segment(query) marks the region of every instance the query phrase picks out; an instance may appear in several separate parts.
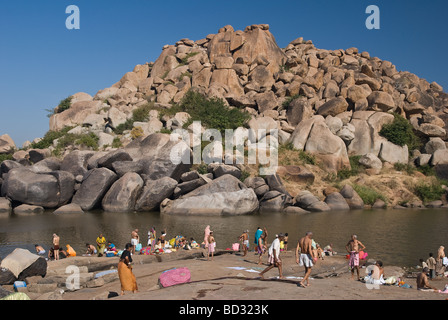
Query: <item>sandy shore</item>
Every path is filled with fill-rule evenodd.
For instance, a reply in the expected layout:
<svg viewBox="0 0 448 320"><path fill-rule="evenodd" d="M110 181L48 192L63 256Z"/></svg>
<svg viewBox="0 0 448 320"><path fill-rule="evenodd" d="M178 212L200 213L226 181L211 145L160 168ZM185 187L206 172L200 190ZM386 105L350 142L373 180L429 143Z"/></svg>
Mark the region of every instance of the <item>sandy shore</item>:
<svg viewBox="0 0 448 320"><path fill-rule="evenodd" d="M190 251L174 252L159 257L134 255L133 271L136 276L139 289L138 293L126 292L125 296L120 296L120 282L117 278L99 287L85 288L71 292L67 291L61 295L63 300L88 300L97 299L120 300L446 300L448 295L439 293L418 291L415 286L415 278L403 278L403 280L414 288L404 288L384 285L376 289L369 289L364 282L352 280L345 257L338 255L319 260L313 270L311 284L307 289L297 285L304 273L304 269L295 262L294 250L281 253L284 280L277 279L279 271L275 268L267 272L264 280L260 278L258 273L266 267L267 256L262 260L263 264L258 266L258 256L250 251L245 258L240 252L234 253L222 252L211 261L202 255L203 249L194 249ZM158 278L163 271L187 266L191 273L191 283L165 288L158 288ZM75 257L47 263L49 274L54 270L63 268L71 264L86 265L95 268L95 264L109 263L108 269L116 267L117 258L97 258ZM391 266L384 266L386 276L403 276L403 269ZM440 278L431 281L432 285L439 289L443 289L448 280ZM361 269L361 276L365 275L365 269Z"/></svg>

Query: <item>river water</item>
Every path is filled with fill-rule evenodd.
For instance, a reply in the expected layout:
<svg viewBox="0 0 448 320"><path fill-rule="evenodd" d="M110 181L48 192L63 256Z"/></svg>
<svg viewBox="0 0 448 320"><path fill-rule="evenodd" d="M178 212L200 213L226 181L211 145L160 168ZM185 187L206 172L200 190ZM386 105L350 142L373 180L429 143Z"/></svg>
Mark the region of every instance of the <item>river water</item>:
<svg viewBox="0 0 448 320"><path fill-rule="evenodd" d="M208 224L214 232L218 249L230 248L244 230L249 229L251 250L254 248L253 239L257 227L267 227L269 235L268 242L272 241L276 233L289 233L288 250L294 250L299 238L309 231L313 232L315 241L323 247L332 242L334 250L341 254L345 254L345 247L352 234L357 234L359 239L366 247L369 257L383 261L384 265L413 266L419 264L419 258L427 258L431 251L435 256L440 245L448 247L448 209L400 210L383 210L337 211L300 214L270 213L261 213L244 216L210 217L197 216L189 217L181 217L161 215L157 212L133 213L107 213L102 211L79 214L55 215L50 211L41 214L25 215L0 215L0 257L3 258L16 248L24 248L34 252L34 244L42 245L47 250L51 246L53 233L60 235L62 247L69 243L80 255L86 251L85 243L94 243L100 232L121 250L130 239L130 232L137 227L144 247L146 243L148 230L154 225L160 236L161 229L167 229L167 239L180 235L193 238L202 243L205 228Z"/></svg>

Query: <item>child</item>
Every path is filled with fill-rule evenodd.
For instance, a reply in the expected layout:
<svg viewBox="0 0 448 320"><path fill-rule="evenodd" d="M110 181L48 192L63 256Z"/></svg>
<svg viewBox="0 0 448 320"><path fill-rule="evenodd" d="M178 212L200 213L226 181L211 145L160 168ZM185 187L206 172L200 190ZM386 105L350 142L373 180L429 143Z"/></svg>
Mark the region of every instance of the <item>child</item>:
<svg viewBox="0 0 448 320"><path fill-rule="evenodd" d="M288 233L285 233L285 236L283 242L284 247L284 251L287 251L288 237Z"/></svg>
<svg viewBox="0 0 448 320"><path fill-rule="evenodd" d="M164 243L161 242L163 241L159 238L157 241L157 243L154 248L154 252L158 254L162 253L164 252L163 247L164 249Z"/></svg>
<svg viewBox="0 0 448 320"><path fill-rule="evenodd" d="M190 244L191 248L198 248L199 246L197 242L192 238L190 240Z"/></svg>
<svg viewBox="0 0 448 320"><path fill-rule="evenodd" d="M213 231L210 231L210 233L208 237L208 249L207 262L209 259L210 253L212 257L211 259L213 262L213 258L216 245L215 239L213 235Z"/></svg>

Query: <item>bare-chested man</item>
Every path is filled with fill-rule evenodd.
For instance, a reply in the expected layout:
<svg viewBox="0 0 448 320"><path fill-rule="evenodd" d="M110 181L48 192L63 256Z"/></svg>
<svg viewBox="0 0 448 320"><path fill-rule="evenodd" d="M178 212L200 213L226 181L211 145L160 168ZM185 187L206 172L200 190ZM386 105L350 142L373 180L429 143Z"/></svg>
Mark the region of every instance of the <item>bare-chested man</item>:
<svg viewBox="0 0 448 320"><path fill-rule="evenodd" d="M87 247L86 254L87 255L93 255L97 252L95 247L92 245L88 243L86 243L86 249Z"/></svg>
<svg viewBox="0 0 448 320"><path fill-rule="evenodd" d="M60 239L59 236L54 233L53 236L53 242L54 256L55 260L59 260Z"/></svg>
<svg viewBox="0 0 448 320"><path fill-rule="evenodd" d="M429 272L429 268L425 267L426 268L423 268L422 272L417 275L417 279L416 280L417 284L417 288L418 290L427 291L438 291L438 289L429 285L428 276Z"/></svg>
<svg viewBox="0 0 448 320"><path fill-rule="evenodd" d="M249 230L245 230L241 236L239 237L239 241L242 241L243 248L243 252L244 252L243 256L246 256L249 248L249 236L248 234Z"/></svg>
<svg viewBox="0 0 448 320"><path fill-rule="evenodd" d="M346 248L347 251L350 255L349 263L349 267L351 268L352 279L354 279L354 272L356 268L357 274L357 278L358 282L360 280L359 271L359 251L365 250L365 246L358 240L356 235L352 235L351 240L347 243Z"/></svg>
<svg viewBox="0 0 448 320"><path fill-rule="evenodd" d="M132 247L131 252L133 254L135 254L135 250L137 245L139 242L139 240L138 229L136 229L131 232L131 243Z"/></svg>
<svg viewBox="0 0 448 320"><path fill-rule="evenodd" d="M312 248L312 232L307 232L305 236L300 239L296 248L296 263L300 265L305 267L305 274L303 279L300 283L300 286L305 287L309 286L309 277L311 273L312 268L314 264L317 259L318 258L314 256L314 252ZM299 248L300 250L300 257L299 254Z"/></svg>
<svg viewBox="0 0 448 320"><path fill-rule="evenodd" d="M44 255L46 251L45 250L43 247L37 244L35 244L35 247L37 254L42 255Z"/></svg>

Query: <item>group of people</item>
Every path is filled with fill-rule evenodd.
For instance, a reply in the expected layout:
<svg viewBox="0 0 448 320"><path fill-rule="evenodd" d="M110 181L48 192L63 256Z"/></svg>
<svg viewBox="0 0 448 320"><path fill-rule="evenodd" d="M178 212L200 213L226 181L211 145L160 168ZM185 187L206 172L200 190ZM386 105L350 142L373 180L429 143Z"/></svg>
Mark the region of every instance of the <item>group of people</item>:
<svg viewBox="0 0 448 320"><path fill-rule="evenodd" d="M446 268L448 264L448 259L445 255L444 248L444 246L440 246L438 250L437 255L438 256L434 257L433 253L429 253L429 257L426 260L420 259L422 269L423 268L428 268L428 272L430 279L434 279L438 276L443 276L445 272Z"/></svg>
<svg viewBox="0 0 448 320"><path fill-rule="evenodd" d="M420 261L422 270L417 276L417 289L425 291L439 291L438 289L430 285L429 280L432 280L439 276L444 276L446 268L448 265L448 259L445 254L444 246L440 246L438 250L436 258L435 259L433 253L429 253L428 259L424 260L421 257Z"/></svg>
<svg viewBox="0 0 448 320"><path fill-rule="evenodd" d="M254 238L255 250L259 257L258 264L261 265L263 256L266 252L268 256L268 266L262 271L259 274L262 279L269 270L274 268L278 269L280 279L284 279L283 272L283 266L280 254L282 251L287 250L288 240L288 233L282 233L277 234L269 247L267 243L268 233L267 229L258 227ZM319 259L323 260L325 255L332 255L334 252L331 244L323 249L314 241L312 232L306 232L306 234L299 240L295 250L296 263L304 267L304 276L298 285L305 288L310 286L310 276L313 268ZM441 246L438 251L437 259L433 259L432 253L426 262L422 261L424 266L422 271L417 278L417 289L422 290L438 290L429 284L428 277L430 270L435 270L433 274L442 275L448 260L445 256L444 247ZM127 291L137 292L137 285L135 277L132 273L132 254L131 254L133 246L130 242L121 256L119 264L119 270L122 292ZM360 280L360 255L366 248L364 244L358 240L357 235L353 234L345 247L346 250L349 255L349 260L348 264L351 271L351 278L354 279L356 271L357 280ZM382 261L377 261L372 265L368 274L363 280L367 283L372 284L384 284L384 270ZM214 254L216 247L216 241L213 232L208 224L204 231L204 240L202 244L207 251L207 260L213 260ZM246 256L249 250L249 230L245 230L237 239L241 243L243 256ZM148 244L154 245L155 233L155 227L148 238ZM162 232L163 238L167 232ZM433 269L428 268L434 265ZM162 238L158 238L159 243Z"/></svg>
<svg viewBox="0 0 448 320"><path fill-rule="evenodd" d="M121 285L121 295L124 295L126 291L131 291L134 293L138 292L138 287L136 278L132 271L132 264L133 260L132 257L138 250L139 246L141 246L140 239L138 232L138 229L134 229L131 233L131 241L127 243L120 257L118 265L118 273ZM194 248L199 246L194 239L190 237L190 242L187 242L186 237L178 236L172 239L172 243L166 240L166 230L161 231L161 236L157 237L157 232L155 227L152 227L148 232L147 248L149 248L150 252L156 254L163 253L167 247L172 248L181 249ZM213 232L210 231L207 239L209 248L214 244Z"/></svg>
<svg viewBox="0 0 448 320"><path fill-rule="evenodd" d="M66 245L66 249L63 249L60 245L60 237L54 232L52 239L52 245L48 251L48 253L40 244L35 244L35 249L37 254L44 257L47 253L47 260L59 260L65 258L71 257L75 257L77 254L73 247L69 244ZM96 238L96 246L86 242L86 251L82 256L91 256L96 255L99 257L103 256L107 252L116 252L117 250L115 246L111 241L107 242L102 233Z"/></svg>
<svg viewBox="0 0 448 320"><path fill-rule="evenodd" d="M259 274L262 279L269 270L274 268L278 269L280 279L284 279L282 261L279 254L283 251L287 251L288 241L288 233L278 233L268 248L268 232L266 228L257 227L254 239L255 251L258 256L258 264L261 265L263 256L267 253L268 257L268 266ZM299 282L299 286L305 288L310 286L309 279L313 267L319 259L323 260L326 255L331 255L335 253L331 244L322 249L319 244L314 241L312 232L308 232L300 238L295 249L296 263L304 267L304 278ZM132 255L136 254L141 246L138 228L131 231L131 241L125 245L125 249L119 254L118 272L121 284L121 295L126 291L139 292L135 276L132 271ZM429 280L444 274L448 261L444 251L444 247L440 245L436 258L431 252L426 260L420 259L422 270L417 277L417 289L424 290L439 291L429 284ZM199 244L192 238L188 242L184 236L177 236L170 241L166 240L166 229L158 237L154 226L148 232L147 248L149 248L151 253L161 253L167 248L185 249L200 248ZM348 264L351 271L352 279L354 279L356 271L357 280L360 280L360 256L366 248L354 233L345 247L348 254ZM96 241L96 246L86 243L87 250L84 255L96 255L100 257L107 252L118 252L114 244L107 241L101 232ZM53 234L52 245L48 253L48 258L58 260L65 257L76 256L76 251L68 244L66 251L60 247L60 239L57 234ZM366 283L377 284L384 284L384 269L381 261L376 261L364 279ZM207 250L207 260L213 260L216 247L215 235L208 224L204 231L204 237L201 247ZM245 257L250 249L249 230L245 230L238 238L240 244L233 250L241 248ZM42 246L35 244L36 252L43 256L46 252Z"/></svg>
<svg viewBox="0 0 448 320"><path fill-rule="evenodd" d="M305 268L305 274L303 278L299 283L300 286L304 288L310 286L309 279L312 269L319 257L315 248L313 248L313 232L308 232L299 240L295 251L296 263ZM280 259L281 245L282 241L284 244L287 236L286 233L278 233L268 249L268 266L259 274L261 278L264 278L264 274L275 267L278 268L279 276L280 280L284 278L282 260ZM263 252L261 247L262 243L262 237L268 233L262 232L259 238L259 246L256 247L261 257Z"/></svg>
<svg viewBox="0 0 448 320"><path fill-rule="evenodd" d="M299 282L299 286L305 288L310 286L309 279L313 267L319 259L323 260L326 255L333 255L334 253L331 243L323 249L313 240L313 234L310 230L299 240L295 250L296 263L304 267L304 278ZM279 233L271 244L268 250L268 265L260 274L261 278L264 278L264 274L276 266L279 272L279 279L283 278L282 268L283 270L282 262L280 258L281 246L282 242L286 248L287 242L287 233ZM352 235L346 246L346 249L350 256L349 261L349 265L353 279L356 270L358 280L360 280L359 270L360 268L360 259L359 255L366 247L358 240L356 235ZM259 227L256 234L257 250L259 254L259 264L261 264L261 257L266 247L265 243L267 235L266 228L263 232ZM369 275L369 279L375 283L382 282L384 272L381 261L377 261L373 269Z"/></svg>
<svg viewBox="0 0 448 320"><path fill-rule="evenodd" d="M48 253L46 251L41 245L35 244L35 249L37 254L41 256L43 256L47 253L47 260L58 260L64 258L76 256L76 252L68 243L66 246L66 250L60 247L60 237L55 233L54 232L52 239L52 246L48 251Z"/></svg>
<svg viewBox="0 0 448 320"><path fill-rule="evenodd" d="M104 254L111 253L114 255L118 253L116 246L110 241L106 242L106 240L102 233L97 237L96 242L96 247L90 243L86 243L86 247L87 249L84 255L85 256L91 256L96 255L101 258ZM106 245L107 242L107 247Z"/></svg>

